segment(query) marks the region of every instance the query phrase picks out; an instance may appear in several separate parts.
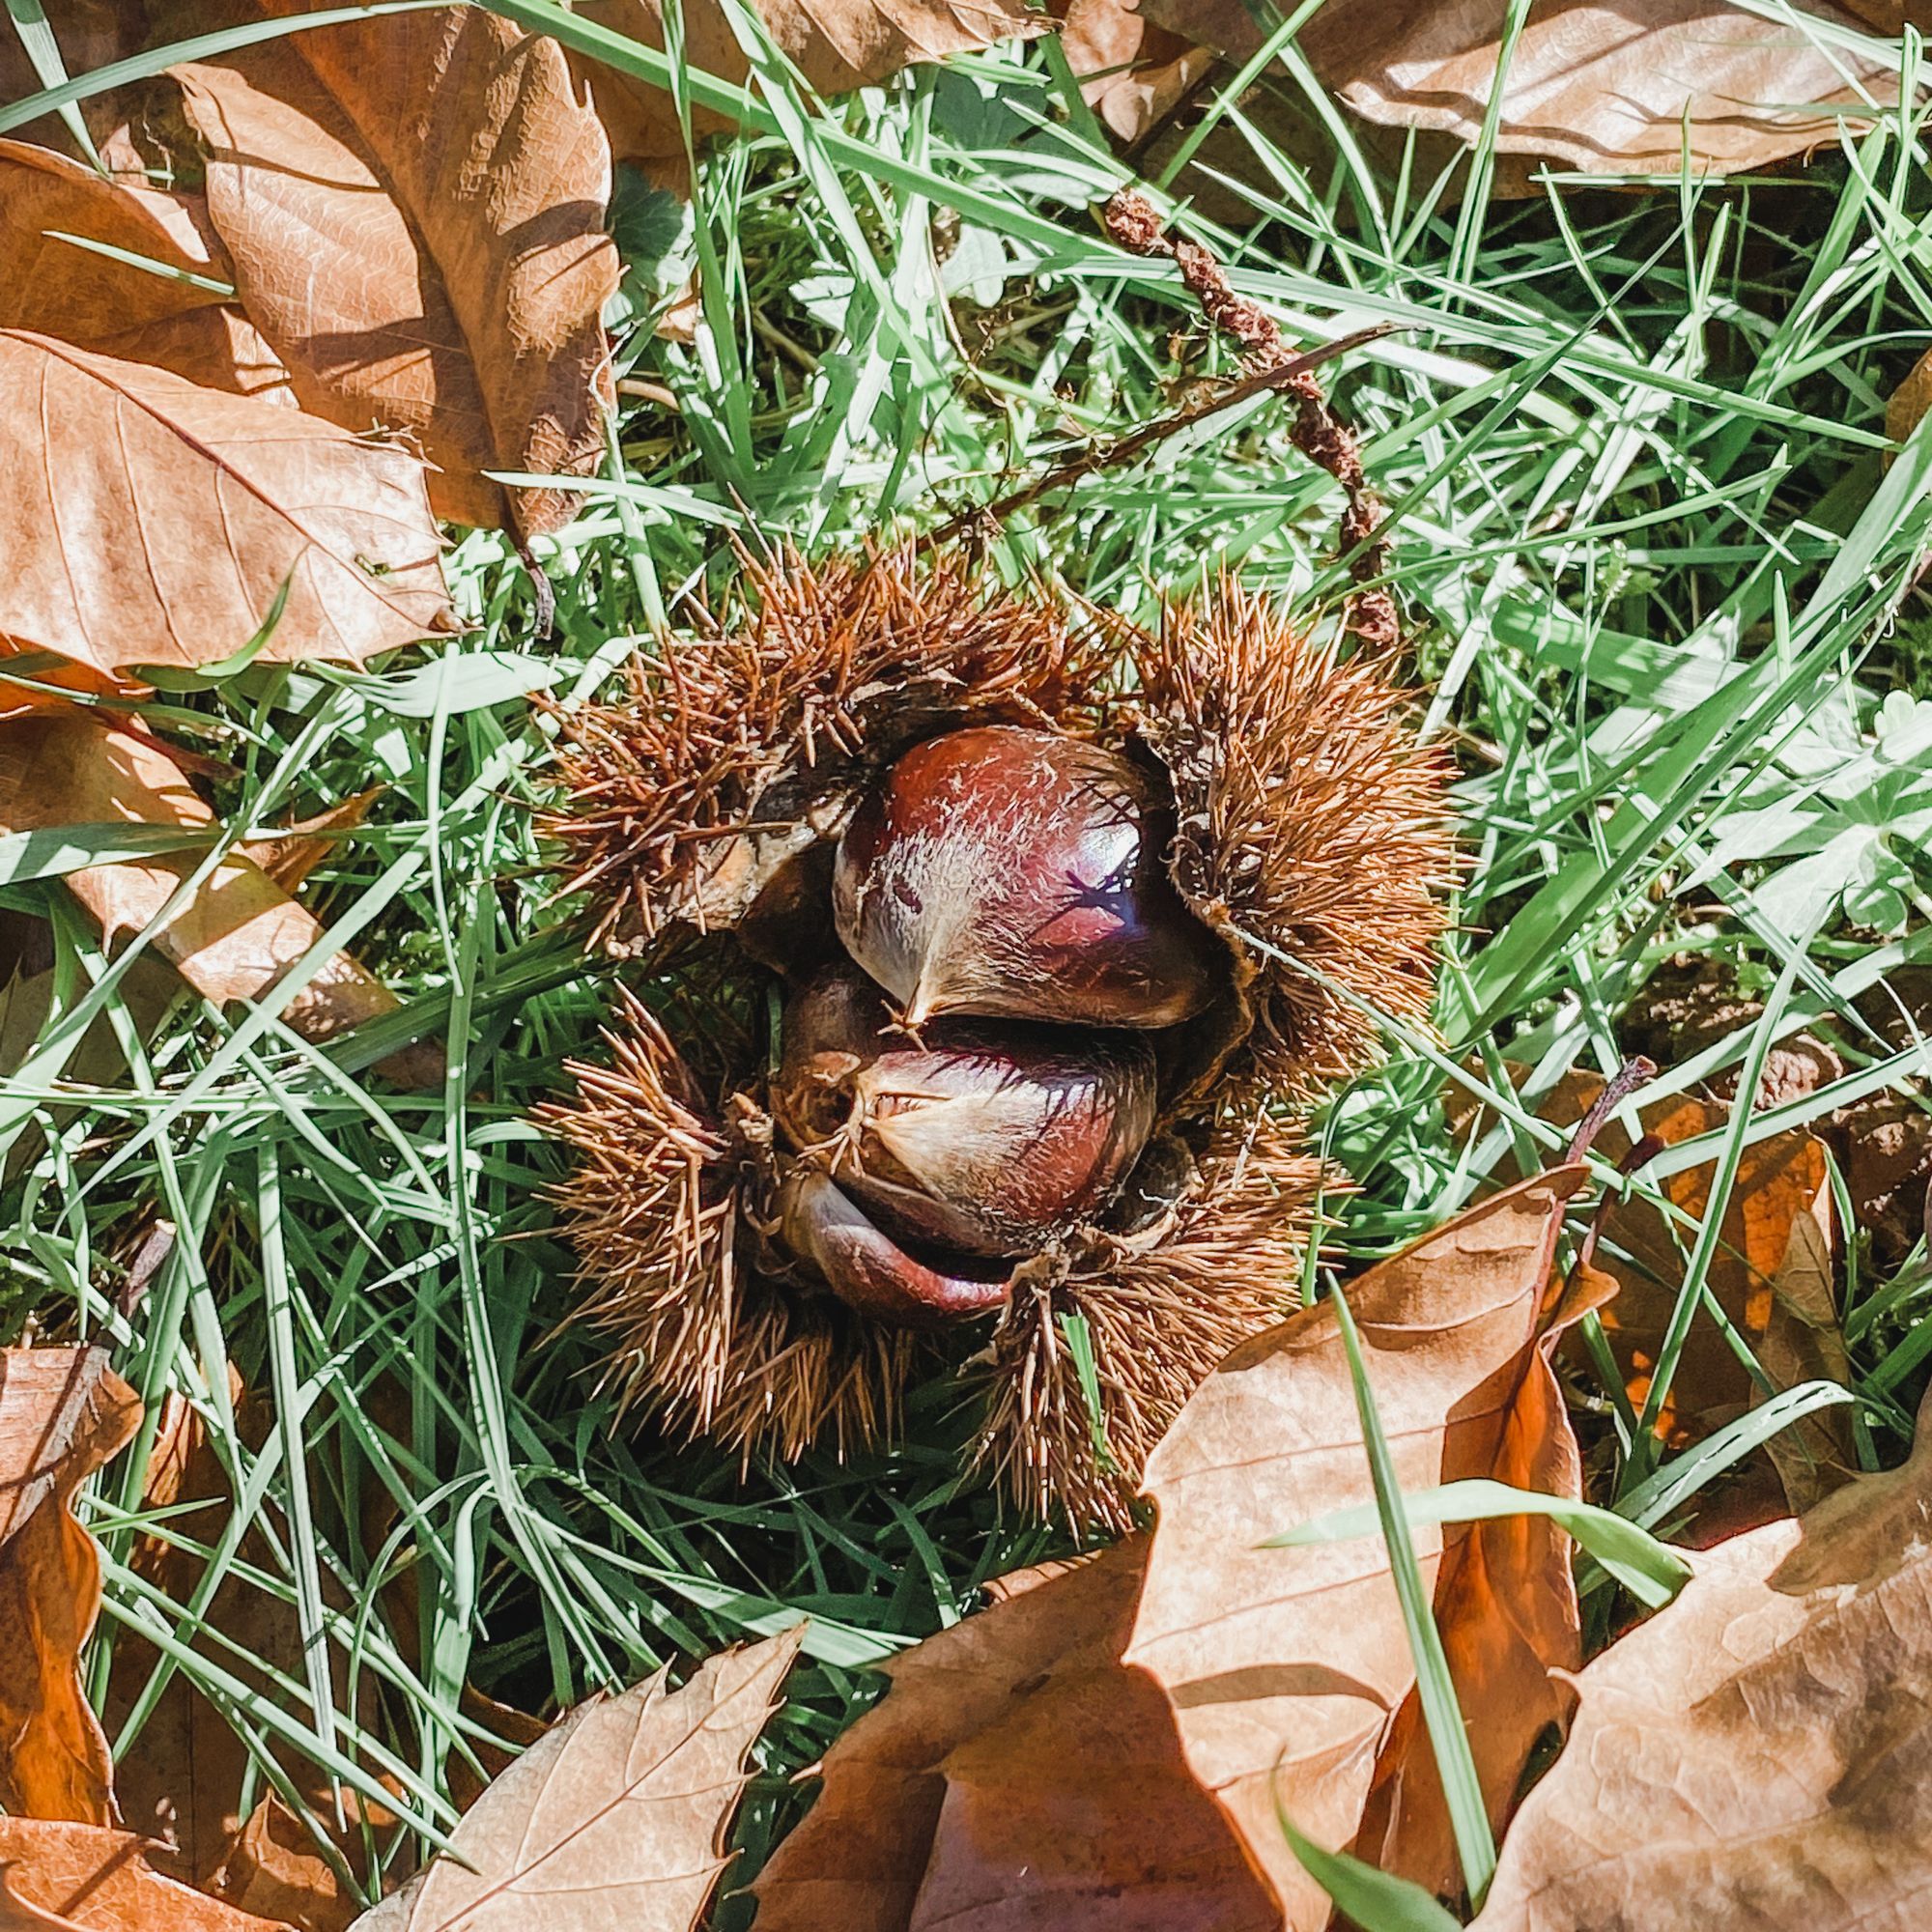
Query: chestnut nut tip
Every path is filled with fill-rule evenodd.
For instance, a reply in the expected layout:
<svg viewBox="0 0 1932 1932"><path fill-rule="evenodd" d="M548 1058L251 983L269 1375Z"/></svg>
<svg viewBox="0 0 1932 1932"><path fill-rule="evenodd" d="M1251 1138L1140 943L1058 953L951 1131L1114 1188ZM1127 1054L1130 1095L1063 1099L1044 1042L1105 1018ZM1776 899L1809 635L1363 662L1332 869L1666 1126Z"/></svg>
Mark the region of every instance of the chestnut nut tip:
<svg viewBox="0 0 1932 1932"><path fill-rule="evenodd" d="M795 1151L822 1162L842 1187L895 1235L975 1255L1013 1256L1037 1251L1104 1207L1137 1158L1153 1126L1156 1108L1156 1062L1148 1037L981 1022L937 1022L912 1041L892 1027L888 1002L863 976L847 968L824 973L792 997L783 1013L781 1060L770 1093L773 1116Z"/></svg>
<svg viewBox="0 0 1932 1932"><path fill-rule="evenodd" d="M851 956L901 1004L903 1024L915 1028L940 1013L1070 1022L1104 1028L1160 1029L1194 1017L1219 993L1229 964L1220 943L1189 910L1162 867L1172 814L1141 769L1108 749L1030 727L987 724L948 732L906 753L860 805L838 846L833 882L834 924Z"/></svg>
<svg viewBox="0 0 1932 1932"><path fill-rule="evenodd" d="M815 1266L832 1292L855 1311L891 1326L930 1329L989 1314L1003 1306L1009 1293L1007 1278L993 1272L952 1272L921 1260L897 1244L873 1223L823 1170L807 1162L795 1163L781 1188L779 1208L781 1232L789 1247Z"/></svg>

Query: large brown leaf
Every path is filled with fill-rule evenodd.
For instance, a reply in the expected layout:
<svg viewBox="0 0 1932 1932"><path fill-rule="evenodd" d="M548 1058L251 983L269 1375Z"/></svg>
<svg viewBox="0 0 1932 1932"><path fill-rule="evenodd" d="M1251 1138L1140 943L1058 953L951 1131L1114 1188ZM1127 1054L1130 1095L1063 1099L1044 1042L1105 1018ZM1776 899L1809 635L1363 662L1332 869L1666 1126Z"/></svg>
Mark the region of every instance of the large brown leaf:
<svg viewBox="0 0 1932 1932"><path fill-rule="evenodd" d="M100 1599L99 1560L92 1540L70 1512L79 1485L127 1443L140 1420L140 1404L99 1348L11 1349L0 1354L0 1804L14 1814L105 1825L115 1821L107 1746L77 1677L80 1651L94 1626Z"/></svg>
<svg viewBox="0 0 1932 1932"><path fill-rule="evenodd" d="M83 343L217 302L220 295L101 255L57 238L62 233L80 236L134 254L182 274L224 282L229 269L200 198L117 183L53 151L10 138L0 143L0 327L38 331Z"/></svg>
<svg viewBox="0 0 1932 1932"><path fill-rule="evenodd" d="M0 1932L279 1932L271 1921L243 1913L156 1874L145 1861L143 1841L131 1833L89 1825L0 1817Z"/></svg>
<svg viewBox="0 0 1932 1932"><path fill-rule="evenodd" d="M1008 1579L998 1603L891 1662L892 1690L827 1753L818 1802L755 1881L760 1932L1266 1932L1280 1923L1272 1898L1220 1811L1188 1773L1166 1699L1145 1673L1121 1663L1148 1557L1143 1537L1054 1576L1032 1572Z"/></svg>
<svg viewBox="0 0 1932 1932"><path fill-rule="evenodd" d="M542 1932L692 1932L728 1858L724 1841L744 1782L748 1754L779 1701L779 1687L803 1639L802 1628L709 1659L680 1690L667 1690L663 1673L612 1698L591 1698L565 1717L486 1789L465 1815L451 1840L455 1857L440 1857L411 1889L357 1922L383 1931Z"/></svg>
<svg viewBox="0 0 1932 1932"><path fill-rule="evenodd" d="M1127 1660L1151 1672L1172 1699L1188 1759L1202 1784L1216 1792L1284 1899L1290 1927L1320 1932L1331 1906L1283 1841L1276 1802L1313 1840L1349 1846L1436 1889L1454 1886L1454 1856L1431 1752L1416 1715L1412 1659L1380 1539L1275 1550L1259 1546L1307 1519L1373 1499L1356 1405L1332 1304L1323 1302L1237 1350L1196 1393L1150 1462L1147 1485L1161 1512ZM1578 1455L1548 1359L1548 1290L1563 1206L1584 1182L1583 1169L1569 1165L1522 1182L1463 1214L1349 1286L1376 1398L1404 1490L1479 1476L1573 1496L1579 1487ZM1549 1673L1578 1662L1578 1623L1566 1537L1542 1519L1518 1518L1445 1531L1418 1526L1414 1534L1492 1813L1506 1810L1536 1737L1566 1714L1567 1694Z"/></svg>
<svg viewBox="0 0 1932 1932"><path fill-rule="evenodd" d="M415 435L432 464L431 497L440 515L477 526L509 523L526 534L555 527L574 506L567 491L505 492L480 473L489 469L581 476L597 466L611 395L600 309L617 283L615 249L603 231L611 183L610 152L595 116L577 99L561 49L479 8L452 8L316 29L179 71L189 117L208 145L207 195L248 313L288 367L305 408L352 431L379 425ZM233 0L227 11L242 17L303 13L294 0Z"/></svg>
<svg viewBox="0 0 1932 1932"><path fill-rule="evenodd" d="M1580 1703L1568 1748L1528 1798L1508 1837L1479 1932L1717 1932L1748 1925L1830 1932L1917 1932L1932 1896L1932 1414L1922 1410L1913 1458L1901 1470L1856 1480L1799 1520L1771 1523L1694 1557L1694 1577L1676 1603L1593 1662L1577 1680Z"/></svg>
<svg viewBox="0 0 1932 1932"><path fill-rule="evenodd" d="M285 370L237 304L180 276L225 284L234 274L200 196L158 191L136 182L110 180L56 152L16 140L0 140L0 327L43 332L116 357L167 369L197 384L296 404ZM164 276L61 238L73 236L120 249L176 272Z"/></svg>
<svg viewBox="0 0 1932 1932"><path fill-rule="evenodd" d="M104 727L83 713L19 719L0 725L0 829L13 833L53 831L63 827L136 824L198 834L213 831L215 816L161 744L141 734ZM261 999L324 935L319 923L252 860L231 852L158 931L153 945L199 992L216 1005ZM146 928L161 912L202 856L191 850L84 867L65 874L65 883L111 944ZM338 952L285 1005L283 1022L307 1038L323 1041L397 1009L401 1001L345 952ZM383 1062L381 1071L405 1085L431 1084L440 1076L440 1051L418 1045Z"/></svg>
<svg viewBox="0 0 1932 1932"><path fill-rule="evenodd" d="M765 0L757 9L773 41L821 96L881 82L908 66L985 47L1005 38L1033 38L1048 23L1023 0ZM682 134L669 95L587 59L580 67L618 158L635 161L664 178L674 178L685 157ZM718 0L694 0L681 9L690 66L737 85L745 82L750 68ZM580 0L574 11L584 18L661 51L664 45L661 0ZM706 109L693 109L694 132L698 138L724 130L730 123Z"/></svg>
<svg viewBox="0 0 1932 1932"><path fill-rule="evenodd" d="M404 450L372 442L254 398L215 393L169 373L100 355L35 333L0 329L0 424L11 454L0 479L0 635L108 669L127 664L201 664L238 652L266 620L284 582L288 602L263 655L279 661L319 655L353 662L454 627L418 462Z"/></svg>
<svg viewBox="0 0 1932 1932"><path fill-rule="evenodd" d="M1745 170L1836 142L1840 109L1860 108L1857 80L1880 102L1889 98L1883 69L1845 48L1820 48L1792 27L1723 0L1545 0L1531 10L1512 60L1497 142L1499 153L1592 173L1675 174L1682 164L1687 118L1690 167L1696 172ZM1330 0L1302 28L1298 43L1319 75L1370 122L1432 129L1473 143L1482 126L1498 61L1505 9L1490 0ZM1262 43L1256 17L1239 0L1139 0L1147 17L1236 59L1244 59ZM1862 30L1855 16L1818 0L1796 0L1795 11L1833 26Z"/></svg>

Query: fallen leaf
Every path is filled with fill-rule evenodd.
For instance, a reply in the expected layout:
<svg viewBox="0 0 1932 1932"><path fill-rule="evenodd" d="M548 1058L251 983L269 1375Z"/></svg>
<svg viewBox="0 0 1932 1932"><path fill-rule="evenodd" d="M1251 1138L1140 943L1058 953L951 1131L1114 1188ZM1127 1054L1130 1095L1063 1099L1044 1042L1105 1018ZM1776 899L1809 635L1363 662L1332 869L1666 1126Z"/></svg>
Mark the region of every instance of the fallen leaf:
<svg viewBox="0 0 1932 1932"><path fill-rule="evenodd" d="M1081 94L1110 133L1130 149L1142 141L1200 88L1217 62L1212 51L1152 21L1121 0L1072 0L1065 9L1060 37L1070 70L1081 78Z"/></svg>
<svg viewBox="0 0 1932 1932"><path fill-rule="evenodd" d="M132 1833L92 1825L0 1816L0 1932L280 1932L271 1921L246 1914L160 1876L145 1861L143 1842Z"/></svg>
<svg viewBox="0 0 1932 1932"><path fill-rule="evenodd" d="M1838 142L1840 127L1870 125L1870 100L1888 101L1888 72L1843 45L1816 43L1790 25L1723 0L1548 0L1529 13L1513 54L1496 142L1498 153L1527 163L1502 173L1517 192L1536 192L1529 177L1538 162L1588 173L1677 175L1688 138L1691 173L1747 170ZM1447 0L1422 8L1398 0L1330 0L1300 28L1296 44L1319 77L1369 123L1437 130L1469 144L1478 138L1496 71L1506 13L1483 0ZM1260 47L1263 32L1241 0L1140 0L1146 17L1237 61ZM1862 30L1854 15L1817 0L1797 0L1794 11L1832 27Z"/></svg>
<svg viewBox="0 0 1932 1932"><path fill-rule="evenodd" d="M1827 1185L1827 1156L1822 1143L1796 1129L1759 1141L1745 1149L1724 1211L1720 1239L1706 1279L1709 1291L1746 1340L1760 1350L1775 1309L1773 1281L1784 1264L1796 1224L1821 1201ZM1670 1219L1636 1197L1614 1205L1604 1218L1596 1264L1618 1282L1620 1292L1602 1321L1634 1405L1644 1403L1698 1227L1708 1209L1716 1164L1704 1163L1665 1178L1660 1190L1682 1219ZM1741 1412L1757 1398L1757 1386L1715 1322L1703 1313L1690 1328L1668 1397L1659 1411L1658 1434L1674 1446L1685 1446ZM1637 1108L1642 1130L1667 1147L1723 1127L1730 1114L1722 1103L1675 1094ZM1537 1108L1541 1117L1561 1125L1574 1124L1603 1090L1597 1076L1573 1072ZM1597 1151L1613 1162L1630 1151L1630 1137L1621 1124L1611 1122L1597 1138Z"/></svg>
<svg viewBox="0 0 1932 1932"><path fill-rule="evenodd" d="M1280 1894L1293 1932L1325 1926L1331 1903L1291 1852L1276 1822L1278 1801L1307 1837L1327 1848L1349 1847L1436 1890L1454 1888L1456 1863L1433 1758L1415 1713L1413 1662L1380 1538L1279 1550L1262 1542L1329 1510L1370 1502L1374 1490L1333 1303L1322 1302L1236 1350L1194 1395L1150 1462L1147 1487L1160 1507L1147 1583L1126 1655L1166 1690L1195 1776L1218 1796ZM1576 1496L1581 1480L1578 1454L1548 1362L1548 1288L1565 1203L1584 1184L1584 1169L1569 1165L1520 1182L1472 1208L1348 1286L1373 1389L1404 1491L1477 1476ZM1568 1694L1550 1673L1579 1662L1578 1623L1567 1537L1545 1518L1413 1531L1492 1817L1505 1813L1536 1738L1567 1713Z"/></svg>
<svg viewBox="0 0 1932 1932"><path fill-rule="evenodd" d="M167 372L105 356L25 331L0 330L0 424L14 454L0 484L0 550L10 560L0 583L0 635L110 670L128 664L199 665L237 653L251 639L287 585L286 606L261 655L274 661L326 656L358 664L373 654L456 628L442 581L439 540L414 457L249 397L216 393Z"/></svg>
<svg viewBox="0 0 1932 1932"><path fill-rule="evenodd" d="M1773 1522L1693 1557L1694 1576L1676 1602L1593 1662L1577 1680L1579 1704L1568 1747L1527 1799L1503 1846L1498 1871L1475 1932L1700 1932L1749 1925L1830 1932L1909 1932L1922 1924L1932 1878L1932 1412L1921 1409L1915 1452L1903 1468L1851 1482L1797 1521Z"/></svg>
<svg viewBox="0 0 1932 1932"><path fill-rule="evenodd" d="M1146 1674L1120 1662L1148 1562L1144 1536L1080 1563L1004 1578L993 1605L883 1665L893 1687L827 1753L817 1802L754 1881L757 1932L1266 1932L1281 1922L1271 1895L1222 1813L1186 1769L1168 1701Z"/></svg>
<svg viewBox="0 0 1932 1932"><path fill-rule="evenodd" d="M369 787L310 817L284 826L273 835L244 841L237 848L242 855L260 867L285 892L293 893L323 860L337 848L336 834L361 826L374 803L385 793L386 784Z"/></svg>
<svg viewBox="0 0 1932 1932"><path fill-rule="evenodd" d="M723 1843L744 1783L749 1753L779 1701L778 1689L803 1639L803 1627L709 1659L682 1688L668 1691L663 1672L614 1697L593 1697L568 1714L482 1793L451 1835L452 1852L430 1864L405 1906L397 1898L357 1922L364 1929L393 1925L416 1932L526 1932L535 1922L550 1932L595 1932L620 1925L628 1932L692 1932L728 1858Z"/></svg>
<svg viewBox="0 0 1932 1932"><path fill-rule="evenodd" d="M382 426L414 436L431 463L430 497L440 516L538 534L567 521L576 501L567 490L504 491L484 469L586 475L603 458L605 415L612 401L601 309L617 285L617 255L604 229L611 185L610 152L596 118L578 99L560 47L479 8L453 7L320 28L177 70L189 118L207 144L207 198L248 314L288 368L304 408L353 432ZM242 20L300 13L295 0L238 0L225 11Z"/></svg>
<svg viewBox="0 0 1932 1932"><path fill-rule="evenodd" d="M93 1628L100 1601L99 1559L92 1539L71 1514L78 1486L127 1444L140 1421L140 1404L99 1348L45 1348L0 1351L0 1804L16 1815L105 1825L115 1820L106 1741L82 1690L78 1673L80 1653Z"/></svg>
<svg viewBox="0 0 1932 1932"><path fill-rule="evenodd" d="M1834 1276L1832 1198L1829 1181L1821 1178L1817 1189L1793 1217L1784 1256L1770 1285L1771 1307L1756 1351L1759 1364L1778 1391L1822 1378L1850 1387L1853 1370L1839 1322ZM1793 1512L1804 1512L1856 1472L1859 1466L1848 1404L1823 1410L1772 1436L1766 1445ZM1754 1388L1754 1402L1765 1398Z"/></svg>
<svg viewBox="0 0 1932 1932"><path fill-rule="evenodd" d="M222 298L179 277L227 281L230 270L200 197L117 183L60 154L14 139L0 139L0 327L38 331L82 344L215 303ZM72 234L141 257L174 272L168 276L128 264L59 238Z"/></svg>
<svg viewBox="0 0 1932 1932"><path fill-rule="evenodd" d="M297 405L287 372L236 302L181 277L227 284L235 273L208 217L205 198L107 178L61 154L16 140L0 142L0 327L37 331L122 359L165 369L200 385ZM174 272L165 276L62 238L76 237L124 251Z"/></svg>
<svg viewBox="0 0 1932 1932"><path fill-rule="evenodd" d="M0 827L14 834L128 823L180 829L186 834L213 832L215 817L160 743L77 714L18 720L0 726ZM324 934L316 920L251 861L231 853L156 935L152 944L204 997L216 1004L260 1000ZM111 945L150 925L203 855L191 850L84 867L65 874L64 881ZM325 1041L400 1007L399 999L345 952L338 952L287 1003L283 1022L306 1038ZM408 1085L440 1079L440 1052L425 1043L380 1064L389 1077Z"/></svg>
<svg viewBox="0 0 1932 1932"><path fill-rule="evenodd" d="M775 44L821 97L881 82L909 66L984 48L1006 38L1031 39L1050 24L1022 0L768 0L757 9ZM663 186L675 178L687 153L670 95L586 58L577 68L605 125L615 158L639 163ZM718 0L692 0L681 8L686 57L691 68L739 86L749 77L749 63ZM660 0L580 0L573 10L580 17L659 50L665 46ZM692 108L693 135L701 140L733 125L710 109Z"/></svg>
<svg viewBox="0 0 1932 1932"><path fill-rule="evenodd" d="M1932 406L1932 351L1928 351L1916 363L1889 399L1885 426L1887 436L1897 442L1906 440Z"/></svg>

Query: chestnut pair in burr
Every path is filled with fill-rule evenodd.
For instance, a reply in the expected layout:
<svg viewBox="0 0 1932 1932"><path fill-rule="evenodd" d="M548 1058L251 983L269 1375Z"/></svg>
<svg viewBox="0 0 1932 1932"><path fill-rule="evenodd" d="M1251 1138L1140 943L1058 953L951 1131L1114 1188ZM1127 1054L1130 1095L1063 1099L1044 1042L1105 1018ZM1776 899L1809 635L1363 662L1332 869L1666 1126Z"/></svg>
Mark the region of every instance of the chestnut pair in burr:
<svg viewBox="0 0 1932 1932"><path fill-rule="evenodd" d="M792 1152L779 1205L783 1239L840 1297L873 1318L903 1325L939 1325L999 1307L1016 1262L1104 1212L1152 1133L1158 1101L1153 1032L1192 1018L1215 997L1228 966L1221 945L1187 909L1162 868L1171 817L1153 781L1118 753L1041 730L992 724L952 731L907 752L859 806L838 845L833 879L833 921L850 959L810 980L786 1004L772 1113Z"/></svg>

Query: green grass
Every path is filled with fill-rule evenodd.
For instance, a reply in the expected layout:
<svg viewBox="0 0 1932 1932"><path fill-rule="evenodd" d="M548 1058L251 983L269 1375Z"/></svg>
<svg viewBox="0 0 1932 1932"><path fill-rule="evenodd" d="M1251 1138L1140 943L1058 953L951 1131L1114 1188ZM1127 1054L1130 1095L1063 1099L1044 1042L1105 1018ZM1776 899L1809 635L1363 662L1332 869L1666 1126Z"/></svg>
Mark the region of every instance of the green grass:
<svg viewBox="0 0 1932 1932"><path fill-rule="evenodd" d="M557 598L554 635L534 637L530 581L503 540L469 534L449 559L469 633L372 676L262 667L170 684L155 713L239 766L218 802L228 838L386 783L371 822L340 840L308 890L333 951L351 946L409 1000L404 1013L327 1050L295 1039L270 1009L226 1017L182 996L152 1034L129 1011L130 961L107 964L46 873L98 846L0 848L0 901L53 916L57 1010L0 1089L7 1305L114 1335L136 1386L194 1401L248 1503L216 1553L313 1638L309 1668L263 1695L239 1677L194 1605L153 1601L123 1567L139 1519L132 1459L109 1470L94 1512L109 1554L109 1601L92 1681L136 1627L264 1747L272 1739L367 1791L386 1772L425 1837L452 1821L442 1778L466 1681L535 1709L810 1615L813 1631L742 1831L754 1861L795 1803L782 1785L873 1692L865 1665L971 1609L985 1579L1054 1547L959 1477L960 1422L941 1386L920 1393L905 1446L858 1464L755 1468L667 1447L596 1392L594 1340L565 1332L571 1264L538 1192L560 1163L527 1118L592 1040L610 990L532 837L554 729L518 693L585 696L731 576L733 535L826 548L926 528L1166 410L1183 382L1231 370L1169 268L1113 250L1090 211L1122 177L1043 48L989 53L825 108L768 62L756 126L705 159L691 214L627 181L616 222L632 266L616 316L626 399L608 469L575 525L538 549ZM1470 1201L1525 1136L1534 1103L1570 1067L1615 1068L1619 1014L1660 960L1688 950L1728 962L1767 1014L1663 1081L1681 1089L1822 1022L1858 1048L1837 1087L1664 1157L1734 1167L1746 1142L1920 1074L1929 1056L1876 1039L1852 1001L1930 953L1928 613L1911 586L1932 525L1932 431L1886 465L1884 398L1932 338L1921 110L1775 179L1632 195L1568 183L1528 203L1488 205L1419 172L1371 173L1338 120L1294 160L1265 131L1309 103L1289 43L1266 110L1214 99L1184 220L1300 341L1396 324L1330 379L1396 523L1390 580L1410 618L1430 726L1456 746L1471 864L1445 969L1440 1041L1393 1037L1389 1065L1338 1097L1321 1129L1358 1184L1337 1236L1343 1264L1383 1255ZM984 562L1142 616L1232 567L1318 615L1347 579L1331 549L1337 493L1291 449L1280 404L1262 397L1017 516ZM1895 1459L1932 1350L1932 1273L1877 1281L1855 1261L1851 1314L1862 1443ZM1720 1459L1661 1471L1609 1401L1627 1513L1656 1524ZM180 1236L130 1326L115 1313L112 1254L152 1208ZM402 1096L365 1074L387 1050L423 1034L449 1041L444 1092ZM656 339L653 317L695 268L704 321L690 348ZM266 1440L245 1442L226 1399L230 1361L277 1409ZM1686 1323L1717 1236L1688 1226ZM392 1629L379 1589L412 1577L418 1628ZM1489 1094L1476 1131L1451 1131L1450 1083ZM1535 1067L1520 1106L1497 1089L1503 1056ZM330 1684L328 1654L374 1690L374 1707ZM125 1069L85 1038L97 1023L118 1032Z"/></svg>

